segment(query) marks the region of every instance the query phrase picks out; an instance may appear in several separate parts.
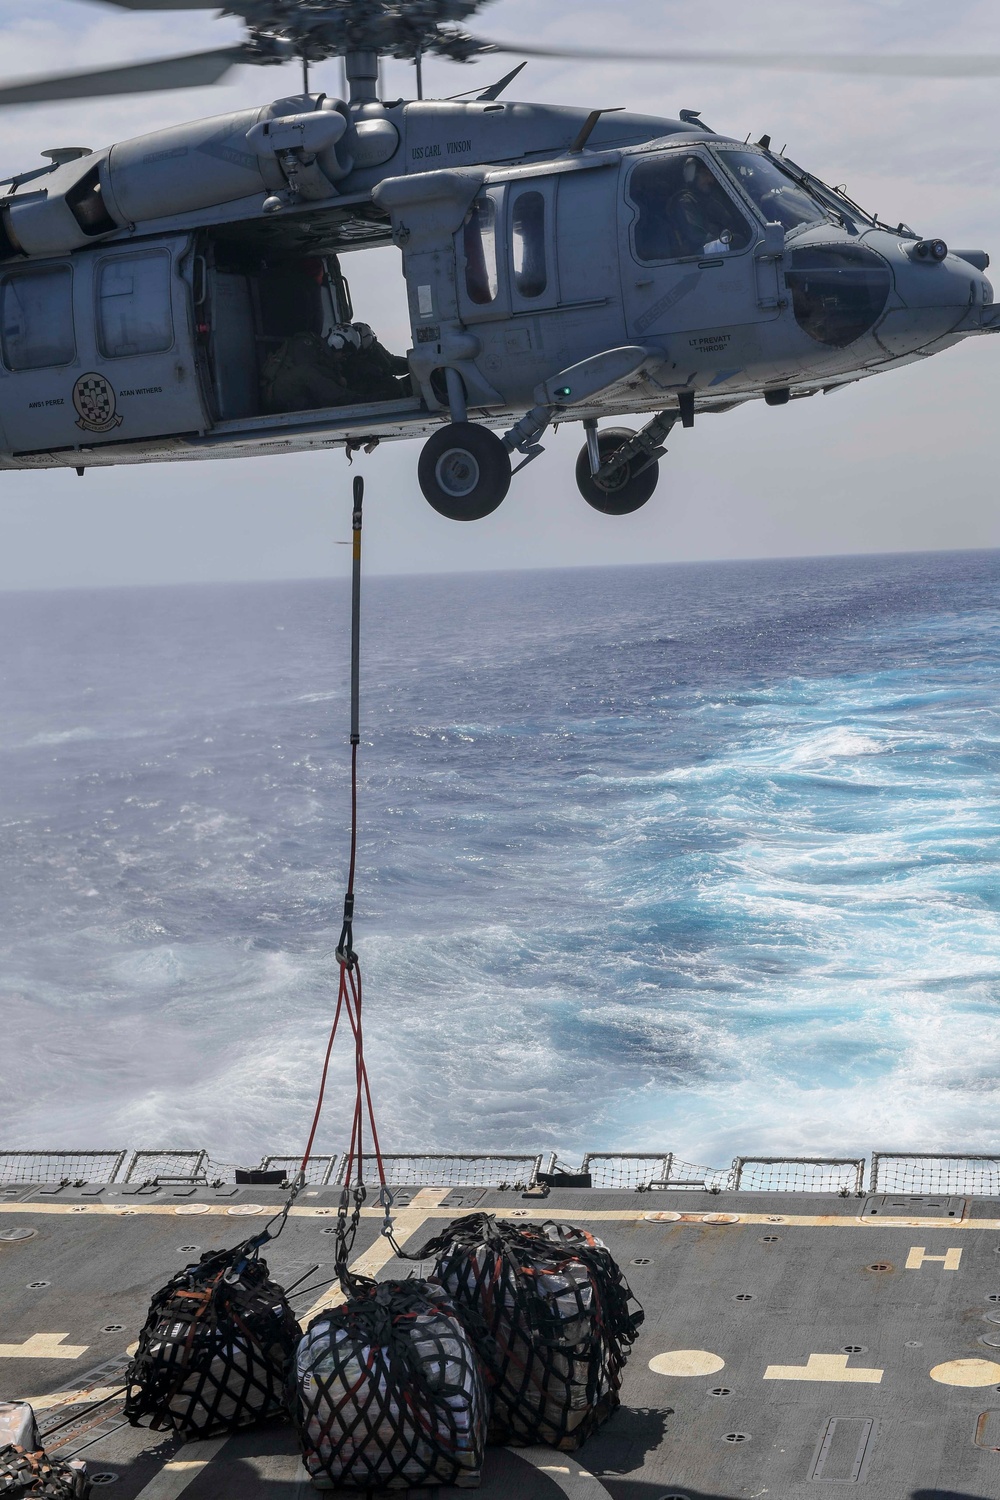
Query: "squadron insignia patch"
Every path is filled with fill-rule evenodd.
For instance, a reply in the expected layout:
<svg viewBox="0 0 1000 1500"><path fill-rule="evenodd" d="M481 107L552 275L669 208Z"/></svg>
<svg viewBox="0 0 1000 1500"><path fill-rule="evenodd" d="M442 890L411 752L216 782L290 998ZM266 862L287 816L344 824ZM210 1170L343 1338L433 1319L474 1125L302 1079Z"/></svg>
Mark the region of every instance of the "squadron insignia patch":
<svg viewBox="0 0 1000 1500"><path fill-rule="evenodd" d="M73 405L78 413L77 426L85 430L98 433L107 432L120 425L123 419L121 415L116 415L116 394L108 380L99 373L91 372L81 376L75 383L72 394Z"/></svg>

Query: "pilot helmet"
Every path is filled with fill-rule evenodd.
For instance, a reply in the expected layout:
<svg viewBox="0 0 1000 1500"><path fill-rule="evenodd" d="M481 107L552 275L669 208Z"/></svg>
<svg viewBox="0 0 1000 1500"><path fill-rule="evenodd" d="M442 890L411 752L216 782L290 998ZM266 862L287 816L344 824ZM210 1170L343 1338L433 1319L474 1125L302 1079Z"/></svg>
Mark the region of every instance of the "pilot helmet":
<svg viewBox="0 0 1000 1500"><path fill-rule="evenodd" d="M683 172L683 178L686 185L693 185L699 170L707 166L703 159L696 156L690 156L684 161Z"/></svg>

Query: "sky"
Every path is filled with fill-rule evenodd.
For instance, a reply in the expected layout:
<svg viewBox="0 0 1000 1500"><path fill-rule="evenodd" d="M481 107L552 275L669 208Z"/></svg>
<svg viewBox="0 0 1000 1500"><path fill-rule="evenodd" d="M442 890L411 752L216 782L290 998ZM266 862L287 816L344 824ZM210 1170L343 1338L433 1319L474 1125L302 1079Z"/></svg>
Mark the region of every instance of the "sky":
<svg viewBox="0 0 1000 1500"><path fill-rule="evenodd" d="M447 522L430 510L416 486L417 443L394 443L355 463L368 481L367 566L379 574L1000 547L996 429L1000 339L978 338L914 367L876 377L832 396L772 409L757 402L673 434L656 495L641 511L624 518L602 517L585 505L572 480L581 429L557 433L494 515L470 526ZM888 80L690 67L533 61L517 81L511 97L592 107L619 105L667 117L695 107L713 129L740 137L766 132L796 160L885 217L957 245L1000 252L1000 80ZM342 575L347 565L351 471L340 453L98 470L0 474L0 590ZM474 22L479 33L507 41L607 46L611 17L615 46L759 51L1000 52L1000 6L989 0L833 0L716 0L547 0L493 0ZM132 14L92 0L0 0L0 71L5 79L192 51L238 39L238 23L195 12ZM296 70L238 68L222 86L130 98L7 109L0 120L0 177L38 165L40 149L74 143L95 147L173 123L266 102L298 87ZM399 351L409 344L398 252L386 249L349 258L356 313ZM467 68L432 60L426 68L427 93L451 94L500 77L515 59L487 59ZM387 62L385 97L412 93L412 69ZM312 87L340 93L340 64L334 60L313 69Z"/></svg>

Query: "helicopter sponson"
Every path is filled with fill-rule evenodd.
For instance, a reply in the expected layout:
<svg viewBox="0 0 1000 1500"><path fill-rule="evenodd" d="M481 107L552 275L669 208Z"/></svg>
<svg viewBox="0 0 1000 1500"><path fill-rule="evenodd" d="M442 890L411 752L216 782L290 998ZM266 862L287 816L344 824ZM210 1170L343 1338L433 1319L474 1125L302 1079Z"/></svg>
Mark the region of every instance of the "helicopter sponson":
<svg viewBox="0 0 1000 1500"><path fill-rule="evenodd" d="M882 221L760 141L749 144L711 132L692 111L676 120L500 101L499 86L473 101L342 101L311 94L158 131L97 151L53 150L49 165L12 179L0 204L0 468L87 467L114 463L243 456L326 447L369 448L382 440L423 436L419 483L432 506L455 519L476 519L494 510L553 424L580 420L586 433L575 476L585 499L606 514L633 511L652 495L670 428L757 397L778 406L932 354L1000 325L983 250L960 250ZM392 243L400 250L411 324L410 349L394 356L375 337L379 308L353 309L344 258ZM646 415L638 431L598 423L628 413Z"/></svg>

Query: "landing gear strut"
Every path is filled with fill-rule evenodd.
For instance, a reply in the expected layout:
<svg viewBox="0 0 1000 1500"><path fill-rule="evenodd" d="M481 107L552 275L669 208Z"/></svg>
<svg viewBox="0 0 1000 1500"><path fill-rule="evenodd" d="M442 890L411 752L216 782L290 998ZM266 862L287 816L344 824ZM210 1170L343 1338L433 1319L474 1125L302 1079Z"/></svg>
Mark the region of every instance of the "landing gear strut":
<svg viewBox="0 0 1000 1500"><path fill-rule="evenodd" d="M447 518L460 521L478 520L492 513L502 502L510 487L512 473L510 456L501 439L490 429L467 422L453 422L435 432L424 446L418 463L418 479L423 494L434 509Z"/></svg>
<svg viewBox="0 0 1000 1500"><path fill-rule="evenodd" d="M622 428L609 428L598 432L588 432L588 441L581 452L576 465L576 483L585 500L598 511L611 515L625 515L637 510L649 500L657 486L659 475L658 461L650 462L647 454L640 451L636 456L629 457L609 474L598 478L594 472L596 457L602 466L634 436L631 430Z"/></svg>

